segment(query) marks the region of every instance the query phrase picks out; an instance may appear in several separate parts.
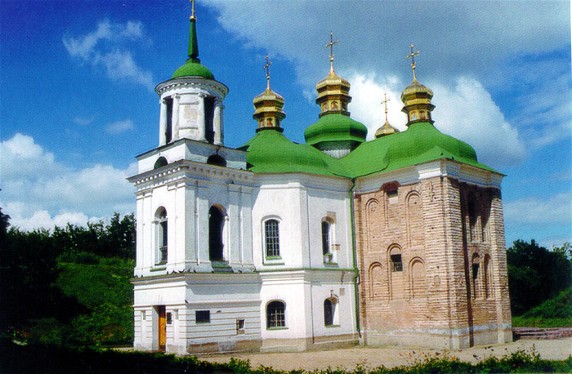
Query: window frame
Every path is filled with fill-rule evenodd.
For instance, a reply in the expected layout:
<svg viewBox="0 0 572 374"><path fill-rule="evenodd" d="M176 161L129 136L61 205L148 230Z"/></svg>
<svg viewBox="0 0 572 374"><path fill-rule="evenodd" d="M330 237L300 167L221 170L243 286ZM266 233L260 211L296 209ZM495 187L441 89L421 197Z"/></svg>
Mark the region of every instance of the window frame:
<svg viewBox="0 0 572 374"><path fill-rule="evenodd" d="M264 220L262 225L263 235L263 244L264 258L271 261L274 260L281 260L282 258L281 254L280 231L280 225L281 221L276 217L271 217ZM274 230L269 233L269 229ZM275 227L271 227L271 225L275 225Z"/></svg>
<svg viewBox="0 0 572 374"><path fill-rule="evenodd" d="M266 316L266 330L274 330L287 329L286 316L286 302L279 300L272 300L266 304L265 312Z"/></svg>

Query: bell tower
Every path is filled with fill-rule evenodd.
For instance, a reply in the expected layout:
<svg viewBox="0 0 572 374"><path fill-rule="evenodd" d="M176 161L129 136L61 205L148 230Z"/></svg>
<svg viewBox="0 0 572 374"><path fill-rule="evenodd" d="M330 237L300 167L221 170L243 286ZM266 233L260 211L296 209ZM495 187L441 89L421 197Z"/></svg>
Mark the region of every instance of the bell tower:
<svg viewBox="0 0 572 374"><path fill-rule="evenodd" d="M190 28L188 50L188 57L185 63L177 69L169 80L163 82L156 86L155 91L160 97L161 110L160 114L159 147L184 138L222 146L224 142L223 129L223 101L229 89L223 84L215 80L214 76L210 70L200 62L199 55L196 20L194 9L194 1L190 21Z"/></svg>

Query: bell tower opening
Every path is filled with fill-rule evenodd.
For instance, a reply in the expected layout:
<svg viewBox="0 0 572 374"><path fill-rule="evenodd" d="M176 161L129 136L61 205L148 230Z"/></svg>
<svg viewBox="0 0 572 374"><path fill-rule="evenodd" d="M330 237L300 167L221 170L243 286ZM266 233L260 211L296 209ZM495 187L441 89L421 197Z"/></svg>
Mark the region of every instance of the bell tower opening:
<svg viewBox="0 0 572 374"><path fill-rule="evenodd" d="M211 96L204 97L205 121L205 139L208 143L213 144L215 136L214 123L214 118L215 98Z"/></svg>
<svg viewBox="0 0 572 374"><path fill-rule="evenodd" d="M166 120L165 135L166 143L172 142L171 141L173 137L172 125L173 111L173 99L170 97L166 98L165 97L166 113Z"/></svg>

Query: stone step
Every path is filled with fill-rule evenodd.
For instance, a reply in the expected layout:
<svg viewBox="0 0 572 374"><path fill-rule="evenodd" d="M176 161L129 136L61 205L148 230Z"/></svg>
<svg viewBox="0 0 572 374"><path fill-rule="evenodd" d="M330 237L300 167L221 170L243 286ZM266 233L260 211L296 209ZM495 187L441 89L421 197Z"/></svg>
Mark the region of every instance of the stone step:
<svg viewBox="0 0 572 374"><path fill-rule="evenodd" d="M513 334L515 339L559 339L568 337L572 337L572 327L548 328L541 328L519 327L515 327L513 330Z"/></svg>

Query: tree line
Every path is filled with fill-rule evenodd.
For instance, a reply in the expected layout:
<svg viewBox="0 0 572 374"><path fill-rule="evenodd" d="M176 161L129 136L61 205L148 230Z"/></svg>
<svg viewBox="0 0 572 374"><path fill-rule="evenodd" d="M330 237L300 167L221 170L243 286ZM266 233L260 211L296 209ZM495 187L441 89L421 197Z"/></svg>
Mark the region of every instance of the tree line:
<svg viewBox="0 0 572 374"><path fill-rule="evenodd" d="M1 337L32 342L85 346L131 344L133 336L132 305L133 294L130 279L133 272L135 253L135 217L131 214L122 216L116 213L107 223L101 221L89 223L84 227L70 224L50 230L40 229L25 231L10 226L10 217L0 209L0 333ZM516 240L507 252L509 283L513 316L519 316L572 286L572 249L568 243L550 250L533 241Z"/></svg>

